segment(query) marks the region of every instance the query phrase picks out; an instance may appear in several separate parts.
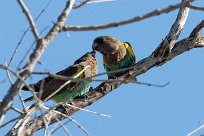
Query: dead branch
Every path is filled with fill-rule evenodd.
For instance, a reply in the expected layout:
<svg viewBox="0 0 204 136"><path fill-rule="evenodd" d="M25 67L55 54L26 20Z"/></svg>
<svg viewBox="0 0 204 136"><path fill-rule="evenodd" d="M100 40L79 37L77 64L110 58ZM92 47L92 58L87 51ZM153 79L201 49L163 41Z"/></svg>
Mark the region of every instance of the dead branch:
<svg viewBox="0 0 204 136"><path fill-rule="evenodd" d="M65 25L62 30L63 31L89 31L105 29L116 27L123 25L124 25L136 22L152 17L157 16L162 14L171 12L176 10L177 9L184 7L188 7L190 2L196 1L194 0L188 0L187 2L183 2L173 5L171 5L165 8L155 10L145 14L144 15L136 16L132 18L125 20L123 20L119 21L106 24L100 25L83 26L75 25Z"/></svg>
<svg viewBox="0 0 204 136"><path fill-rule="evenodd" d="M188 7L183 7L185 8L180 8L179 13L178 11L177 17L168 34L167 35L157 48L154 52L154 57L157 57L159 61L161 58L162 57L169 57L169 55L175 44L177 39L179 36L185 24L187 17L188 17L189 9ZM187 0L182 0L183 4L188 4ZM163 61L165 61L164 59Z"/></svg>
<svg viewBox="0 0 204 136"><path fill-rule="evenodd" d="M191 4L188 6L188 7L195 10L199 10L204 11L204 7L201 7L195 6Z"/></svg>
<svg viewBox="0 0 204 136"><path fill-rule="evenodd" d="M30 13L30 12L22 0L17 0L17 2L18 2L26 17L29 23L31 28L36 41L38 41L39 38L40 40L40 36L35 24L34 20L31 14Z"/></svg>

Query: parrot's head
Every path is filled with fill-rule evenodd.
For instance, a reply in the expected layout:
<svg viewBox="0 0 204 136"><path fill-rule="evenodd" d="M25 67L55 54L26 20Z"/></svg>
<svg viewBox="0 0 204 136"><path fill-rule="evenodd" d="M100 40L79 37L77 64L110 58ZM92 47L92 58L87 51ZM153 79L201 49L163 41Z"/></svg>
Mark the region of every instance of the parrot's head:
<svg viewBox="0 0 204 136"><path fill-rule="evenodd" d="M101 36L96 38L95 38L92 45L92 49L97 51L104 55L109 54L113 54L118 51L119 45L120 45L123 43L121 42L117 39L109 36Z"/></svg>
<svg viewBox="0 0 204 136"><path fill-rule="evenodd" d="M87 62L91 61L96 62L96 60L95 56L96 52L94 51L90 51L92 52L88 52L82 56L82 57L77 60L76 60L74 64L76 64L82 62Z"/></svg>
<svg viewBox="0 0 204 136"><path fill-rule="evenodd" d="M88 66L90 67L85 70L85 75L87 75L87 77L94 77L97 73L97 68L98 70L97 65L97 61L95 57L95 53L97 52L94 51L90 51L92 52L88 52L82 56L82 57L77 60L76 60L74 64L77 65L83 66L85 68L87 66Z"/></svg>

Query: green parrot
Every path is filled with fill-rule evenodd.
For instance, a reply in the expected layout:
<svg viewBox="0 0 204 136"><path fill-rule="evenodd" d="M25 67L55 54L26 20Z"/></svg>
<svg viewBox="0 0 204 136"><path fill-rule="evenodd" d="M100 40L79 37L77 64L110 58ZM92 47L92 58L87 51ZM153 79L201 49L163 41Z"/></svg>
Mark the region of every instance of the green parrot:
<svg viewBox="0 0 204 136"><path fill-rule="evenodd" d="M75 97L80 96L84 94L89 91L91 85L91 81L84 81L83 80L75 82L64 80L54 78L50 76L49 76L33 84L28 85L38 94L36 94L39 98L41 100L44 102L50 99L58 103L59 102L72 102ZM74 62L74 64L63 70L55 74L59 75L82 79L91 77L90 78L92 81L97 72L97 61L95 57L95 51L93 51L87 53L80 58ZM35 98L32 96L24 100L25 102L33 100ZM27 86L23 86L22 90L26 90L29 91L28 87ZM59 92L54 92L59 89ZM55 94L53 96L53 93L57 93ZM61 88L61 89L58 88L62 87Z"/></svg>
<svg viewBox="0 0 204 136"><path fill-rule="evenodd" d="M92 49L97 51L101 53L103 57L103 64L104 68L108 74L108 77L109 79L118 77L117 76L117 73L108 73L111 71L116 71L122 68L125 68L135 64L135 60L136 61L134 53L131 46L128 42L122 42L115 38L108 36L100 36L96 38L95 39L93 42ZM134 77L132 78L135 78L134 81L137 79Z"/></svg>

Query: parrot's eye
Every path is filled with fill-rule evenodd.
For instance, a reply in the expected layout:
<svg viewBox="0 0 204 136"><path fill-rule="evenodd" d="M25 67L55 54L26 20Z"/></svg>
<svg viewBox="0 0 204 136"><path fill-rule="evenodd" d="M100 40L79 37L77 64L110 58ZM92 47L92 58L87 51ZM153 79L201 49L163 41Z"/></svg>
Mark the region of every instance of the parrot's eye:
<svg viewBox="0 0 204 136"><path fill-rule="evenodd" d="M94 41L94 43L103 44L104 42L104 40L100 38L96 38Z"/></svg>

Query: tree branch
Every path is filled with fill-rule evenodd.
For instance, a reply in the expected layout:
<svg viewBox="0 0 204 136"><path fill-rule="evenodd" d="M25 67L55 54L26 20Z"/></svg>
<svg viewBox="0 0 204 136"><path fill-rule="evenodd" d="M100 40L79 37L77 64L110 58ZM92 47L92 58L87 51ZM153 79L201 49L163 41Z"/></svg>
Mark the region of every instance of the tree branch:
<svg viewBox="0 0 204 136"><path fill-rule="evenodd" d="M161 57L169 57L170 54L172 49L174 46L176 42L176 41L180 34L185 24L187 17L188 17L189 9L188 7L182 7L179 11L177 15L177 17L168 34L167 35L157 48L153 54L154 54L154 57L158 57L159 60L160 58ZM184 5L188 5L190 3L186 0L182 0L182 2ZM163 61L165 61L164 59Z"/></svg>
<svg viewBox="0 0 204 136"><path fill-rule="evenodd" d="M40 37L37 29L33 18L28 9L22 0L17 0L19 4L25 15L26 16L31 28L36 41L39 41L37 40L41 38Z"/></svg>
<svg viewBox="0 0 204 136"><path fill-rule="evenodd" d="M190 4L188 7L195 10L199 10L204 11L204 7L200 7L196 6Z"/></svg>
<svg viewBox="0 0 204 136"><path fill-rule="evenodd" d="M203 20L194 28L195 29L191 32L190 37L197 37L198 36L200 31L204 26L204 20Z"/></svg>
<svg viewBox="0 0 204 136"><path fill-rule="evenodd" d="M116 27L123 25L124 25L140 21L154 16L158 16L158 15L171 12L179 8L183 7L187 7L189 6L189 2L192 2L196 0L188 0L188 2L183 3L183 2L173 5L171 5L165 8L155 10L146 14L139 16L134 17L126 20L122 20L117 22L114 22L102 25L83 26L75 25L65 25L62 30L63 31L89 31L105 29Z"/></svg>

